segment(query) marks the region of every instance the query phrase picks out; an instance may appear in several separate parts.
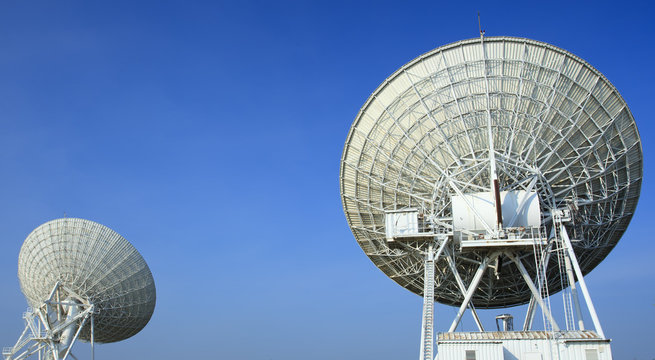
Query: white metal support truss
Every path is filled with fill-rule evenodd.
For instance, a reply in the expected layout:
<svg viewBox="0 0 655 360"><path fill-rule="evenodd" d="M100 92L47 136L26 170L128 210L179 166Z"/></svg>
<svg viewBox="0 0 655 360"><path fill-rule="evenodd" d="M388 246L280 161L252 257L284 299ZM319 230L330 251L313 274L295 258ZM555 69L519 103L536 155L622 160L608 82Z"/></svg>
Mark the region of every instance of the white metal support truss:
<svg viewBox="0 0 655 360"><path fill-rule="evenodd" d="M457 282L459 288L463 296L465 296L467 290L461 277L456 267L449 249L446 247L446 259L450 269L454 276ZM483 332L484 328L473 304L469 302L469 308L479 330L479 331Z"/></svg>
<svg viewBox="0 0 655 360"><path fill-rule="evenodd" d="M533 297L539 305L542 311L547 318L551 325L554 331L559 331L560 329L552 315L548 306L545 304L541 294L537 288L532 281L527 271L522 263L520 259L513 255L508 253L508 257L516 264L525 282L528 286L532 293Z"/></svg>
<svg viewBox="0 0 655 360"><path fill-rule="evenodd" d="M459 309L455 319L454 319L448 332L452 332L455 330L459 323L463 314L468 306L471 299L486 269L488 264L489 258L493 258L498 255L495 253L490 256L486 256L480 264L472 280L466 293L463 301Z"/></svg>
<svg viewBox="0 0 655 360"><path fill-rule="evenodd" d="M536 258L540 258L541 260L537 266L537 274L535 278L535 282L539 284L539 291L540 295L545 290L541 288L547 285L547 282L541 281L539 277L547 275L548 265L551 257L553 242L549 242L543 254L534 257ZM526 317L524 322L523 331L531 330L537 306L537 302L534 295L532 295L530 300L526 314ZM554 230L551 230L549 238L551 239L554 238L555 234ZM535 247L535 251L537 251Z"/></svg>
<svg viewBox="0 0 655 360"><path fill-rule="evenodd" d="M35 355L40 359L57 360L64 360L70 357L77 359L71 352L74 345L87 321L90 321L92 360L94 356L94 322L93 318L94 306L87 300L82 298L66 287L58 283L54 287L49 298L44 301L38 308L31 308L23 315L26 325L24 330L14 346L2 349L4 360L20 360Z"/></svg>
<svg viewBox="0 0 655 360"><path fill-rule="evenodd" d="M578 261L572 246L572 244L565 226L559 217L560 216L554 216L554 223L560 227L560 233L564 247L565 247L579 283L588 309L589 311L596 331L601 338L605 338L602 328L592 301Z"/></svg>

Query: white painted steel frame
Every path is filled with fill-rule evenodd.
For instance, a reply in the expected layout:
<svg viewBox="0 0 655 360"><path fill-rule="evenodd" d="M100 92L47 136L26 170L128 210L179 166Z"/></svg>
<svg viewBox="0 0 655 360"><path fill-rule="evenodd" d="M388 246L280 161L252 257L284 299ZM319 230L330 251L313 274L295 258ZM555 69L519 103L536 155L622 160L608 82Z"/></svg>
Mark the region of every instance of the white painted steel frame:
<svg viewBox="0 0 655 360"><path fill-rule="evenodd" d="M574 252L572 244L565 226L560 222L561 239L578 278L578 281L584 297L596 331L601 338L605 338L603 330L586 284L583 274L576 256ZM581 320L582 317L579 315Z"/></svg>
<svg viewBox="0 0 655 360"><path fill-rule="evenodd" d="M154 279L144 259L134 247L120 235L106 226L88 220L73 218L64 218L50 221L36 228L26 239L19 254L18 275L23 293L32 307L39 307L49 295L54 285L58 283L94 304L95 308L94 320L95 336L94 342L105 343L118 341L129 338L140 331L149 321L154 310L156 298ZM82 328L79 338L88 342L92 335L89 326Z"/></svg>
<svg viewBox="0 0 655 360"><path fill-rule="evenodd" d="M381 270L402 286L418 294L423 292L424 257L419 255L427 249L419 242L404 244L402 248L389 248L385 240L384 211L416 207L440 226L443 232L452 232L450 195L491 191L490 168L493 161L502 191L520 190L538 192L545 234L554 226L549 211L575 204L578 210L568 230L577 241L572 244L583 275L592 270L614 247L627 227L637 204L642 176L642 154L640 138L632 115L618 92L603 75L583 60L562 49L538 41L507 37L485 37L483 46L478 38L444 46L423 55L402 67L381 84L363 106L352 126L345 145L341 163L341 195L348 222L361 248ZM501 277L483 276L470 302L480 308L495 308L527 303L532 295L517 264L504 257ZM465 297L445 258L435 262L435 301L460 306ZM486 255L485 250L461 252L453 243L450 248L458 274L465 283L470 283ZM515 252L531 278L535 277L537 265L527 250ZM560 291L559 268L549 265L547 275L550 294Z"/></svg>
<svg viewBox="0 0 655 360"><path fill-rule="evenodd" d="M91 325L86 327L90 332L91 359L94 359L94 316L95 306L86 299L80 296L70 289L58 282L53 288L48 298L37 307L29 309L23 316L26 325L24 330L14 346L3 348L3 359L8 360L23 360L35 355L40 359L65 360L70 356L77 359L71 351L88 321ZM74 331L74 335L65 343L64 338L68 338ZM65 314L75 313L73 316Z"/></svg>

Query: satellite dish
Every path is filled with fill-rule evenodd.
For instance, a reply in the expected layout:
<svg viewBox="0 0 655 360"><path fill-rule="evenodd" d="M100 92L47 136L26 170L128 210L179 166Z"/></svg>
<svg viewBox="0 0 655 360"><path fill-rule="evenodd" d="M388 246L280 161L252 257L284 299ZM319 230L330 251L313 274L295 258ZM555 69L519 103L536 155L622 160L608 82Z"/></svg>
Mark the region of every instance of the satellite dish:
<svg viewBox="0 0 655 360"><path fill-rule="evenodd" d="M606 257L624 233L637 205L642 177L642 148L634 118L620 94L604 76L585 61L567 51L542 42L514 37L483 37L463 41L436 48L401 67L375 90L357 115L348 135L341 160L340 183L342 200L347 221L359 245L378 268L404 288L441 303L471 309L482 330L474 308L502 308L530 302L530 307L575 282L563 267L559 251L579 268L578 281Z"/></svg>
<svg viewBox="0 0 655 360"><path fill-rule="evenodd" d="M26 239L19 254L18 273L21 288L31 308L24 319L29 323L25 330L40 327L51 330L43 333L32 333L26 331L13 349L4 352L6 359L20 359L35 353L39 348L29 347L22 354L20 345L42 337L50 338L52 346L40 348L55 359L66 359L75 340L103 343L117 342L133 336L146 326L154 311L156 295L153 277L144 259L132 245L120 235L106 226L88 220L73 218L51 220L32 231Z"/></svg>

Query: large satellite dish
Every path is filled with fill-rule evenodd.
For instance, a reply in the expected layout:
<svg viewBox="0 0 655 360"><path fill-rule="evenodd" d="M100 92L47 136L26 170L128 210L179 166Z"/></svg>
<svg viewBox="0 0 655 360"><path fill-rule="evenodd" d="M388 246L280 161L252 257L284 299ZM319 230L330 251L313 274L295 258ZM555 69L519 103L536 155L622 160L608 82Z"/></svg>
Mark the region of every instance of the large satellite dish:
<svg viewBox="0 0 655 360"><path fill-rule="evenodd" d="M634 118L618 91L599 71L572 53L542 42L512 37L482 37L436 48L401 67L374 91L359 112L349 132L342 155L340 185L346 219L358 243L375 265L401 286L419 295L430 296L425 279L434 280L434 300L445 304L484 308L500 308L532 302L535 294L525 276L542 283L531 284L552 294L565 288L574 278L567 279L555 251L567 246L549 240L570 235L570 243L582 275L597 266L620 240L636 208L642 179L642 148ZM434 274L427 275L426 260L430 255L434 260ZM469 283L475 290L466 291Z"/></svg>
<svg viewBox="0 0 655 360"><path fill-rule="evenodd" d="M113 230L96 222L74 218L65 218L50 221L36 228L26 239L19 254L18 275L22 290L34 314L25 318L34 322L25 328L45 327L47 336L52 337L52 346L41 348L54 358L66 358L75 339L101 343L117 342L133 336L146 326L154 311L156 295L153 277L144 259L130 243ZM37 352L35 348L25 352L16 346L4 354L7 359L19 359ZM28 338L19 340L17 346L46 335L25 333Z"/></svg>

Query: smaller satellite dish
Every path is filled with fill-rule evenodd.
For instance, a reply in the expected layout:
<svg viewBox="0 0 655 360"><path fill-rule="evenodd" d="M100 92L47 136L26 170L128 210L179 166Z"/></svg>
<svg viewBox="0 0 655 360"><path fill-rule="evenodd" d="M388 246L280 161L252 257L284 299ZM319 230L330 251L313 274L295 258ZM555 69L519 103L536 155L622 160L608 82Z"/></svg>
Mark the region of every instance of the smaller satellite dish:
<svg viewBox="0 0 655 360"><path fill-rule="evenodd" d="M22 291L30 306L25 316L26 330L14 347L3 351L5 359L22 359L43 351L49 358L64 359L68 356L75 340L105 343L121 341L134 335L144 328L153 314L156 298L154 279L144 259L128 241L108 227L92 221L75 218L64 218L50 221L36 228L26 239L19 254L18 275ZM29 346L33 340L50 346ZM50 340L45 342L38 340L44 338Z"/></svg>

